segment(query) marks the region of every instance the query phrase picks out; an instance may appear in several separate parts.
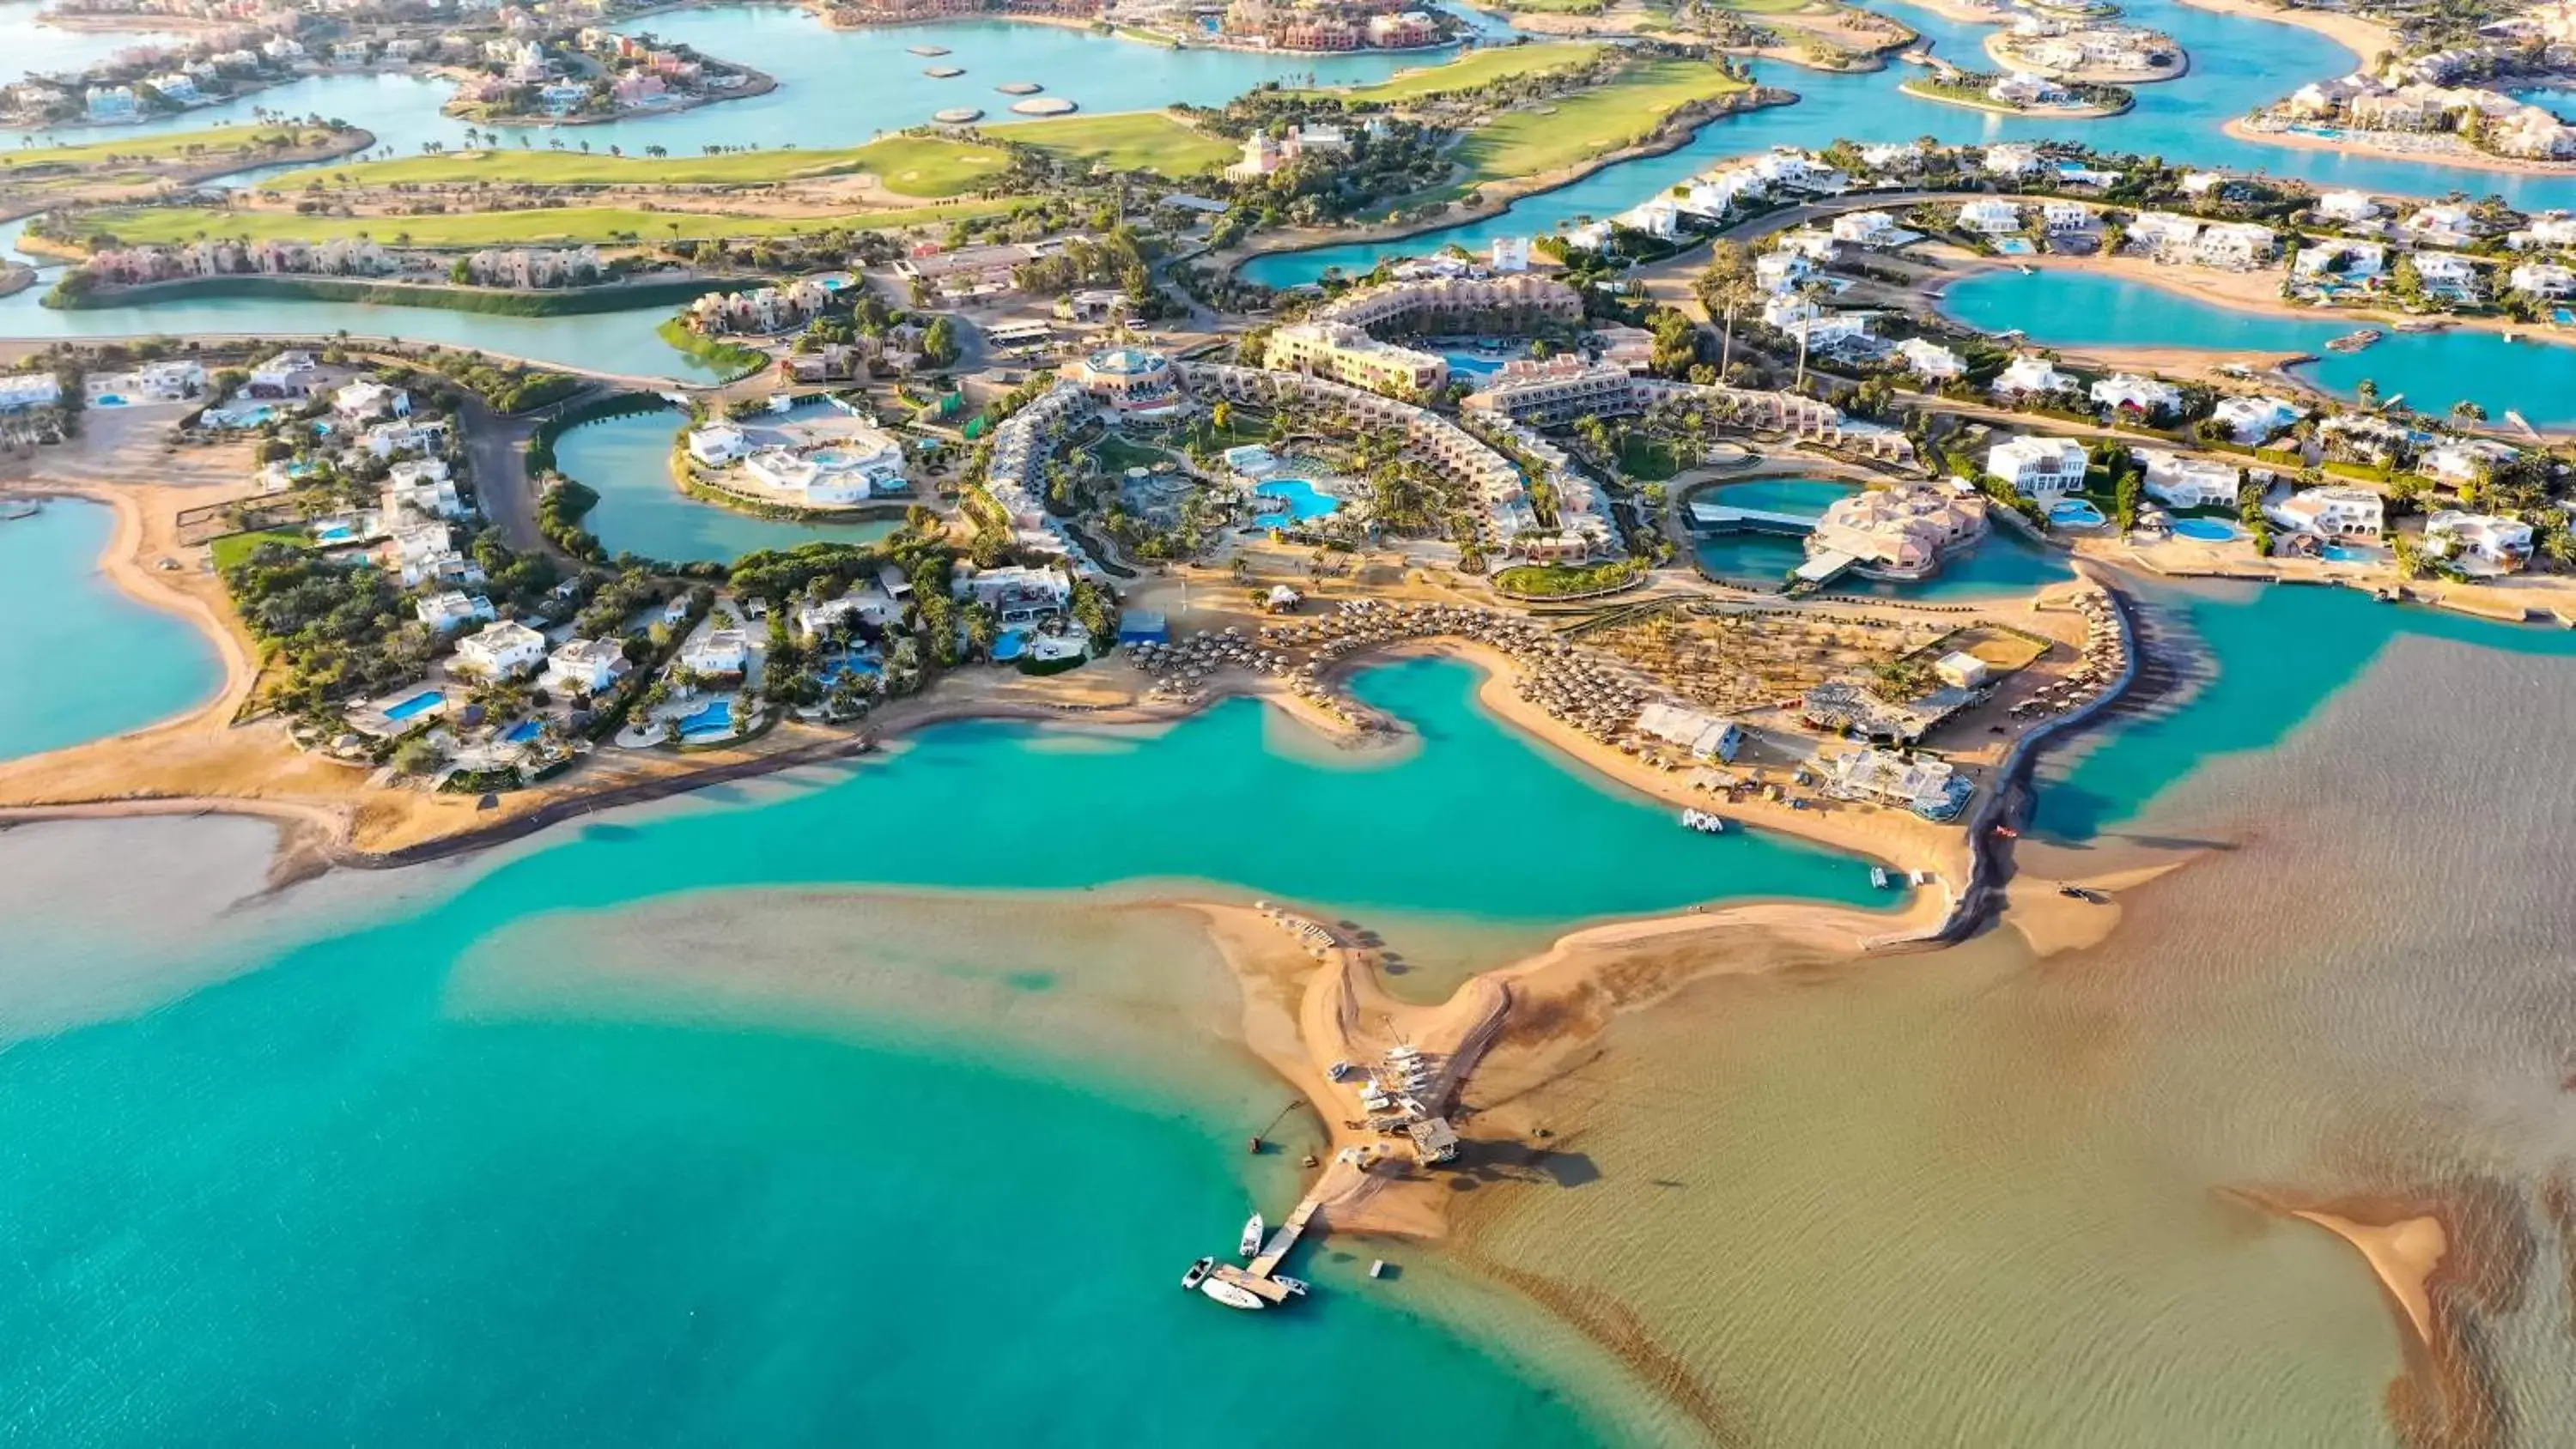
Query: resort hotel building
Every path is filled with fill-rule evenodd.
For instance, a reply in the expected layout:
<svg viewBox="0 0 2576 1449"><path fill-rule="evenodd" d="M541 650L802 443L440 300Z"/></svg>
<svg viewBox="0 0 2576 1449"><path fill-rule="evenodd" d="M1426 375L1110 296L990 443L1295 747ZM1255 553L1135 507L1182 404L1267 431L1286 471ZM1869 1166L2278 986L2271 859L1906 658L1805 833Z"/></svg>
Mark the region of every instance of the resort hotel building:
<svg viewBox="0 0 2576 1449"><path fill-rule="evenodd" d="M1971 489L1944 484L1911 482L1867 490L1833 502L1819 518L1805 545L1820 582L1850 566L1867 576L1918 581L1936 574L1947 557L1973 545L1986 534L1988 523L1984 500Z"/></svg>
<svg viewBox="0 0 2576 1449"><path fill-rule="evenodd" d="M1068 369L1072 380L1097 403L1123 415L1153 415L1171 413L1185 406L1177 375L1170 361L1159 352L1137 347L1115 347L1092 352Z"/></svg>
<svg viewBox="0 0 2576 1449"><path fill-rule="evenodd" d="M1542 361L1517 359L1503 365L1465 404L1469 408L1541 427L1568 425L1587 415L1596 417L1634 411L1639 406L1631 375L1624 366L1593 363L1571 354Z"/></svg>
<svg viewBox="0 0 2576 1449"><path fill-rule="evenodd" d="M1274 330L1266 345L1265 360L1270 368L1314 375L1386 395L1412 399L1432 397L1447 385L1448 364L1442 357L1377 340L1359 326L1337 322L1291 324Z"/></svg>
<svg viewBox="0 0 2576 1449"><path fill-rule="evenodd" d="M1423 334L1526 334L1581 326L1584 314L1580 292L1560 279L1523 273L1500 276L1443 276L1397 281L1355 289L1316 309L1313 321L1342 323L1373 331L1390 330Z"/></svg>
<svg viewBox="0 0 2576 1449"><path fill-rule="evenodd" d="M875 428L856 427L817 447L801 451L772 446L751 453L741 459L744 474L763 488L795 496L816 507L845 505L910 492L901 442Z"/></svg>

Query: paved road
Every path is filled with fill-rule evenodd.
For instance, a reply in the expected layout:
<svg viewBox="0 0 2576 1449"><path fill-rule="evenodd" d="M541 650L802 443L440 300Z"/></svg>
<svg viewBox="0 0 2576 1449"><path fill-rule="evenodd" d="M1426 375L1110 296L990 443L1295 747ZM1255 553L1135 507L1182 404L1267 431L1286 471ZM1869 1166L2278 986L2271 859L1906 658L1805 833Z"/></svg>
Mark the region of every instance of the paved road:
<svg viewBox="0 0 2576 1449"><path fill-rule="evenodd" d="M479 398L468 393L460 408L469 463L482 510L501 530L504 542L516 552L558 552L545 542L535 521L536 490L525 468L525 445L542 414L508 419L497 414ZM593 396L597 389L587 389L566 403Z"/></svg>

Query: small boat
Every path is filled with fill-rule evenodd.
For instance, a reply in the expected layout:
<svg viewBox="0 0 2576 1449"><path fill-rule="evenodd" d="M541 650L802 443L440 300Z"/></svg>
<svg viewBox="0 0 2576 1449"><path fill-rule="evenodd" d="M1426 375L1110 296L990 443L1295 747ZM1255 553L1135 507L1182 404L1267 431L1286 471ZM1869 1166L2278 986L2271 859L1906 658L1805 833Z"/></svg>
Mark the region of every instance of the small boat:
<svg viewBox="0 0 2576 1449"><path fill-rule="evenodd" d="M2358 352L2382 340L2385 334L2377 328L2364 328L2330 339L2325 345L2331 351L2342 353Z"/></svg>
<svg viewBox="0 0 2576 1449"><path fill-rule="evenodd" d="M1262 1215L1256 1211L1246 1222L1240 1244L1241 1257L1251 1258L1258 1254L1265 1234L1265 1223Z"/></svg>
<svg viewBox="0 0 2576 1449"><path fill-rule="evenodd" d="M1871 879L1873 887L1879 889L1886 889L1890 883L1888 873L1884 867L1871 867Z"/></svg>
<svg viewBox="0 0 2576 1449"><path fill-rule="evenodd" d="M1369 1276L1374 1279L1382 1277L1387 1265L1384 1259L1372 1260L1369 1270Z"/></svg>
<svg viewBox="0 0 2576 1449"><path fill-rule="evenodd" d="M1181 1286L1186 1290L1199 1287L1213 1269L1215 1262L1212 1256L1202 1256L1194 1261L1181 1280Z"/></svg>
<svg viewBox="0 0 2576 1449"><path fill-rule="evenodd" d="M1310 1285L1304 1281L1287 1275L1275 1275L1273 1281L1277 1282L1293 1296L1307 1296Z"/></svg>
<svg viewBox="0 0 2576 1449"><path fill-rule="evenodd" d="M1199 1289L1205 1296L1228 1307L1245 1310L1258 1310L1266 1306L1262 1298L1241 1286L1210 1276L1199 1284Z"/></svg>

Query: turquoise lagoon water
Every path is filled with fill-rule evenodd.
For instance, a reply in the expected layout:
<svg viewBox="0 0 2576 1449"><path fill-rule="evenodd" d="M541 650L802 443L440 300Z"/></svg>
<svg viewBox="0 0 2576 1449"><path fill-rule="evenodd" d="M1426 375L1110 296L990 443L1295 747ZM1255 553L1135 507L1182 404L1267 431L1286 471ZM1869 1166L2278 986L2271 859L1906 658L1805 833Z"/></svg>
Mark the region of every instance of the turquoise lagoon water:
<svg viewBox="0 0 2576 1449"><path fill-rule="evenodd" d="M2325 151L2294 150L2234 140L2221 132L2222 123L2313 80L2346 74L2356 62L2342 46L2297 27L2194 10L2169 0L2146 0L2124 7L2127 21L2171 33L2191 53L2192 72L2176 82L2136 87L2137 106L2121 117L2080 123L2004 117L1906 96L1896 88L1918 68L1898 63L1881 72L1837 75L1766 63L1753 66L1757 79L1800 96L1798 103L1719 120L1675 152L1616 165L1568 186L1522 199L1495 217L1402 239L1261 256L1243 265L1242 276L1274 287L1312 281L1329 268L1356 275L1385 257L1420 254L1454 243L1478 250L1496 237L1537 235L1625 210L1724 160L1782 145L1820 147L1842 137L1863 143L1910 141L1925 135L1950 144L2076 138L2103 149L2166 157L2169 161L2306 178L2323 187L2355 187L2431 197L2458 187L2477 197L2494 192L2525 208L2576 206L2576 178L2513 176ZM1978 66L1989 27L1959 24L1913 6L1874 5L1923 33L1938 54Z"/></svg>
<svg viewBox="0 0 2576 1449"><path fill-rule="evenodd" d="M2357 354L2328 352L2326 341L2352 331L2350 319L2301 319L2231 309L2133 280L2079 272L1994 270L1963 278L1950 288L1941 305L1953 318L1984 331L2022 330L2041 343L2074 347L2089 345L2187 346L2224 350L2314 353L2320 360L2299 370L2325 388L2350 396L2365 377L2375 382L2384 398L2403 394L2420 410L2439 414L2464 397L2480 402L2496 417L2514 409L2538 427L2576 423L2576 347L2548 342L2508 342L2498 333L2463 329L2432 333L2393 333Z"/></svg>
<svg viewBox="0 0 2576 1449"><path fill-rule="evenodd" d="M1273 55L1233 50L1176 51L1060 26L992 21L965 21L836 31L800 9L755 5L725 5L647 17L616 28L678 42L773 75L780 86L763 95L665 114L566 128L504 128L505 144L620 146L631 154L652 143L692 154L705 145L838 146L929 123L935 110L963 104L983 107L994 126L1013 119L993 85L1031 80L1089 113L1145 110L1178 103L1216 105L1268 81L1312 75L1322 84L1362 84L1441 58L1419 53L1364 52L1334 55ZM336 119L367 129L399 154L415 154L426 140L461 147L467 122L439 113L453 85L402 75L308 77L230 102L136 125L73 131L73 135L154 134L250 119L253 108ZM916 44L949 47L937 64L961 66L967 75L942 82L919 73L931 63L907 53Z"/></svg>
<svg viewBox="0 0 2576 1449"><path fill-rule="evenodd" d="M627 551L670 561L730 560L755 549L788 547L822 538L864 543L885 537L896 525L890 521L852 524L803 523L760 518L682 495L671 479L668 459L681 416L673 410L614 417L572 428L557 441L556 452L559 470L596 490L602 499L585 522L612 554Z"/></svg>
<svg viewBox="0 0 2576 1449"><path fill-rule="evenodd" d="M1941 602L1962 602L2027 593L2042 584L2072 577L2072 569L2060 555L2030 541L2008 527L1997 527L1971 552L1950 561L1936 578L1918 583L1881 582L1848 576L1832 585L1830 592ZM1710 573L1725 580L1769 586L1779 584L1807 558L1801 539L1756 531L1699 535L1694 546L1697 558ZM1852 491L1851 485L1821 479L1773 478L1720 485L1691 495L1696 500L1775 512L1820 515L1835 499Z"/></svg>
<svg viewBox="0 0 2576 1449"><path fill-rule="evenodd" d="M112 735L166 718L208 698L219 685L222 671L211 647L192 624L130 598L101 574L97 561L114 533L114 514L103 505L58 498L30 517L0 522L0 597L12 622L0 640L0 758L16 758Z"/></svg>
<svg viewBox="0 0 2576 1449"><path fill-rule="evenodd" d="M9 1382L45 1387L0 1404L6 1434L32 1442L451 1442L713 1443L873 1440L1302 1444L1347 1429L1358 1384L1406 1381L1436 1393L1444 1440L1555 1444L1609 1437L1547 1374L1499 1359L1424 1313L1410 1278L1369 1284L1363 1243L1321 1250L1318 1297L1261 1321L1225 1314L1173 1285L1188 1258L1229 1242L1249 1195L1286 1196L1289 1159L1245 1157L1241 1135L1276 1109L1277 1085L1197 1060L1188 1037L1097 1063L1057 1039L1050 1012L1129 976L1144 1019L1206 993L1168 940L1103 955L1095 984L1032 944L880 943L884 904L847 884L1078 890L1124 880L1187 876L1312 902L1549 924L1739 894L1870 899L1860 863L1747 831L1712 839L1676 829L1665 810L1600 791L1478 713L1465 666L1423 660L1364 675L1363 695L1421 727L1419 750L1352 770L1269 749L1261 707L1236 701L1157 737L1068 737L1008 724L946 726L830 785L714 796L567 830L414 886L427 900L361 903L287 941L216 932L247 971L141 1014L16 1041L0 1057L0 1147L14 1191L0 1198L0 1364ZM154 943L153 960L191 982L227 973L197 939ZM882 993L885 1012L830 1006L845 986ZM905 1014L931 998L960 1008L945 1026ZM1498 809L1534 828L1493 830Z"/></svg>
<svg viewBox="0 0 2576 1449"><path fill-rule="evenodd" d="M39 75L80 72L127 49L185 43L186 36L145 30L81 31L37 23L37 17L49 7L47 0L0 0L0 34L8 37L8 55L0 65L0 81L15 80L22 74ZM87 139L101 132L73 131L65 139Z"/></svg>

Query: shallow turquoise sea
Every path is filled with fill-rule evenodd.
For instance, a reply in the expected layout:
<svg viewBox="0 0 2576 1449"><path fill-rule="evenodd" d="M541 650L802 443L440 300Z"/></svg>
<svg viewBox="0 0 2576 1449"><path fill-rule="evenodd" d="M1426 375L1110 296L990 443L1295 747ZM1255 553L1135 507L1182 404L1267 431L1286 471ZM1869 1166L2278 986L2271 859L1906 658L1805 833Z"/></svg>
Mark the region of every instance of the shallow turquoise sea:
<svg viewBox="0 0 2576 1449"><path fill-rule="evenodd" d="M0 638L0 759L33 754L133 729L180 712L210 696L221 681L220 666L210 645L192 624L126 596L101 572L97 561L114 533L114 515L105 505L58 498L33 516L0 522L0 608L11 621Z"/></svg>
<svg viewBox="0 0 2576 1449"><path fill-rule="evenodd" d="M1545 1371L1500 1359L1427 1310L1433 1280L1366 1281L1343 1243L1313 1266L1318 1298L1253 1321L1176 1291L1188 1258L1225 1247L1256 1192L1283 1211L1294 1171L1240 1147L1285 1093L1241 1061L1182 1043L1095 1061L1046 1014L1142 971L1138 1009L1207 992L1203 969L1113 954L1030 964L935 941L850 883L1083 890L1136 877L1207 877L1333 909L1540 926L1721 896L1868 897L1860 863L1745 832L1714 840L1676 829L1663 809L1602 793L1480 715L1463 665L1417 661L1366 675L1367 697L1421 726L1419 750L1353 768L1271 748L1258 707L1234 703L1149 741L955 725L834 782L691 802L543 837L417 902L286 915L267 936L79 947L80 901L16 903L54 961L21 963L0 985L13 993L129 955L177 978L230 977L140 1013L14 1042L0 1060L0 1378L0 1436L26 1442L937 1442L1302 1443L1350 1429L1360 1385L1436 1385L1440 1435L1455 1442L1582 1443L1605 1432ZM1025 897L990 896L992 913L1032 910Z"/></svg>

